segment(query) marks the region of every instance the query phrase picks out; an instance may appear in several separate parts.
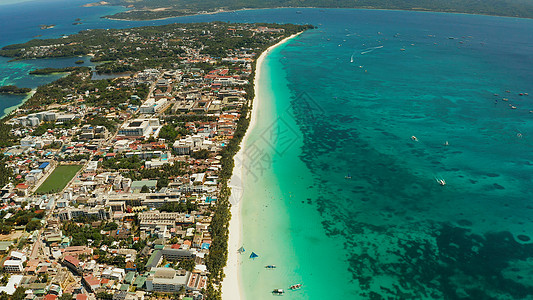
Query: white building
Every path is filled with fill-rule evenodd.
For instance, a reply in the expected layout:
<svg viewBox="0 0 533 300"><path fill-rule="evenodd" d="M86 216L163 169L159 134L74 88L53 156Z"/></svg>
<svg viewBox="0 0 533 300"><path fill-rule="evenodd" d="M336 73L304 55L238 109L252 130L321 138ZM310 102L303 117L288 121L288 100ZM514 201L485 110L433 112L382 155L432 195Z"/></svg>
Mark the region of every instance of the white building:
<svg viewBox="0 0 533 300"><path fill-rule="evenodd" d="M12 260L6 260L4 263L4 268L5 272L12 273L19 273L23 272L24 269L23 262L22 260L14 260L10 259Z"/></svg>
<svg viewBox="0 0 533 300"><path fill-rule="evenodd" d="M143 114L152 114L160 112L165 106L168 102L167 99L163 98L156 101L152 98L149 98L140 108L140 113Z"/></svg>
<svg viewBox="0 0 533 300"><path fill-rule="evenodd" d="M126 123L119 129L118 136L139 137L148 137L153 134L156 138L160 127L159 119L151 118L153 119L136 119Z"/></svg>
<svg viewBox="0 0 533 300"><path fill-rule="evenodd" d="M23 275L11 275L8 282L5 286L0 286L0 293L4 292L9 295L13 295L16 290L17 287L20 286L23 278Z"/></svg>
<svg viewBox="0 0 533 300"><path fill-rule="evenodd" d="M146 281L146 286L148 291L161 292L166 292L175 293L180 291L181 287L186 286L190 273L182 270L177 271L171 268L152 268L150 273L155 272L149 276Z"/></svg>
<svg viewBox="0 0 533 300"><path fill-rule="evenodd" d="M19 260L23 262L27 261L26 260L26 255L24 253L16 251L12 251L10 254L11 258L11 260Z"/></svg>
<svg viewBox="0 0 533 300"><path fill-rule="evenodd" d="M108 268L103 271L101 275L102 278L107 278L113 280L121 281L124 279L125 275L125 270L121 268Z"/></svg>
<svg viewBox="0 0 533 300"><path fill-rule="evenodd" d="M197 135L192 136L188 136L180 140L176 140L173 145L173 149L177 152L178 155L185 155L190 154L191 151L196 151L206 149L204 150L214 151L215 144L211 141L205 138L205 136Z"/></svg>

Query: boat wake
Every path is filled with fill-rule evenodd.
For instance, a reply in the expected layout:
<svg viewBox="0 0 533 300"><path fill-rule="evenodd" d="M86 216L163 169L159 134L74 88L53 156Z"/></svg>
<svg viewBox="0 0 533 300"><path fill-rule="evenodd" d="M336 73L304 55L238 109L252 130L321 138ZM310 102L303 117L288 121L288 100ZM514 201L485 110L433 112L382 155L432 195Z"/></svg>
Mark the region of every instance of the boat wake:
<svg viewBox="0 0 533 300"><path fill-rule="evenodd" d="M372 52L377 49L383 48L384 46L382 45L380 46L368 48L361 52L360 54L362 55Z"/></svg>

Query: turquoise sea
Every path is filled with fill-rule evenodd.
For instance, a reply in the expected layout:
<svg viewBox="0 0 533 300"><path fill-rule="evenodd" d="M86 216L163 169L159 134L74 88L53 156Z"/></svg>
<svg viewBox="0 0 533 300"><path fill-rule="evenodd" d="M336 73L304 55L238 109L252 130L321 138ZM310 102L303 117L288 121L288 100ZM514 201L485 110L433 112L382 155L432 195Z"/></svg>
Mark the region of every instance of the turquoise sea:
<svg viewBox="0 0 533 300"><path fill-rule="evenodd" d="M241 274L246 299L269 299L274 288L288 288L289 284L302 283L302 290L286 292L287 299L533 299L533 199L531 190L533 165L532 145L533 133L533 20L437 13L361 10L280 9L247 11L171 19L154 22L131 22L104 20L98 17L123 8L79 8L85 1L37 2L42 5L32 11L26 3L0 6L0 46L24 41L38 34L55 37L88 28L109 28L169 23L206 21L310 23L319 26L269 53L263 69L259 121L247 140L245 187L242 203L243 245L260 256L254 261L243 255ZM78 58L10 63L0 59L0 83L34 87L54 78L35 79L24 74L38 64L69 65ZM1 97L2 110L20 100ZM26 18L7 22L5 16L23 12ZM56 28L45 31L39 29L38 24L57 24ZM83 25L70 25L78 17L86 20ZM278 269L264 270L267 264L276 264ZM435 179L444 179L447 184L440 186Z"/></svg>
<svg viewBox="0 0 533 300"><path fill-rule="evenodd" d="M273 288L287 288L290 284L303 283L303 290L287 292L292 299L533 299L533 247L531 239L533 232L532 174L533 108L533 89L533 21L479 16L385 11L303 10L302 15L313 15L313 24L322 23L318 29L306 33L270 54L266 63L271 82L265 82L274 108L270 120L252 131L249 153L255 153L254 148L270 149L262 161L250 155L243 210L244 244L258 253L266 252L262 261L244 259L242 270L246 299L266 299ZM264 271L265 264L278 264L276 271ZM436 179L444 179L447 184L442 187Z"/></svg>

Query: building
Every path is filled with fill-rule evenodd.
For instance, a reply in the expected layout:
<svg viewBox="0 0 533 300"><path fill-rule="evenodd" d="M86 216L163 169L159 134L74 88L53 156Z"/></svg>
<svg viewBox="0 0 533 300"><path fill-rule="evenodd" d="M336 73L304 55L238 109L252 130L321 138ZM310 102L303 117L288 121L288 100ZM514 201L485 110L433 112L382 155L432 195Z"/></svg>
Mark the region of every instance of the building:
<svg viewBox="0 0 533 300"><path fill-rule="evenodd" d="M107 128L103 126L98 126L84 125L81 129L79 136L78 136L80 140L103 139L107 138L108 134Z"/></svg>
<svg viewBox="0 0 533 300"><path fill-rule="evenodd" d="M108 268L103 271L101 275L102 278L107 278L111 280L114 280L121 281L124 279L125 275L125 270L121 268Z"/></svg>
<svg viewBox="0 0 533 300"><path fill-rule="evenodd" d="M180 261L186 259L194 259L195 255L191 252L187 250L179 249L173 249L168 247L161 250L155 250L147 262L145 266L146 269L149 270L157 267L163 257L168 261Z"/></svg>
<svg viewBox="0 0 533 300"><path fill-rule="evenodd" d="M119 129L118 136L135 137L149 137L150 135L154 135L154 137L157 137L158 130L160 127L160 123L158 119L152 118L154 119L136 119L126 123Z"/></svg>
<svg viewBox="0 0 533 300"><path fill-rule="evenodd" d="M37 168L40 169L45 173L50 169L50 163L48 162L44 162Z"/></svg>
<svg viewBox="0 0 533 300"><path fill-rule="evenodd" d="M5 261L3 267L4 265L4 271L8 273L22 273L24 269L23 262L24 261L11 259Z"/></svg>
<svg viewBox="0 0 533 300"><path fill-rule="evenodd" d="M82 264L78 259L73 256L72 256L69 255L65 256L63 260L63 264L67 267L73 272L77 274L82 274L83 272Z"/></svg>
<svg viewBox="0 0 533 300"><path fill-rule="evenodd" d="M138 192L140 192L145 185L150 191L155 191L157 187L157 180L141 180L139 181L133 181L131 184L130 188L133 193Z"/></svg>
<svg viewBox="0 0 533 300"><path fill-rule="evenodd" d="M166 105L168 101L164 98L155 101L155 99L149 98L140 108L140 113L143 114L154 114L160 112Z"/></svg>
<svg viewBox="0 0 533 300"><path fill-rule="evenodd" d="M0 286L0 293L4 292L9 295L13 295L13 294L16 290L18 286L20 286L23 279L23 275L11 275L9 279L9 280L5 286Z"/></svg>
<svg viewBox="0 0 533 300"><path fill-rule="evenodd" d="M183 270L175 270L171 268L152 268L149 276L146 281L146 285L147 291L160 292L175 293L179 292L182 287L186 287L190 274L191 273Z"/></svg>
<svg viewBox="0 0 533 300"><path fill-rule="evenodd" d="M129 293L126 291L117 291L113 296L112 300L137 300L138 298L138 296L134 293Z"/></svg>
<svg viewBox="0 0 533 300"><path fill-rule="evenodd" d="M105 207L101 205L97 205L94 207L88 207L80 206L77 208L71 207L67 207L60 210L54 213L55 217L62 221L70 220L82 217L98 219L99 220L106 220L111 219L112 214L111 207Z"/></svg>
<svg viewBox="0 0 533 300"><path fill-rule="evenodd" d="M88 276L83 276L82 283L86 288L87 290L91 292L95 292L96 289L100 288L100 280L95 277L92 275L86 275Z"/></svg>

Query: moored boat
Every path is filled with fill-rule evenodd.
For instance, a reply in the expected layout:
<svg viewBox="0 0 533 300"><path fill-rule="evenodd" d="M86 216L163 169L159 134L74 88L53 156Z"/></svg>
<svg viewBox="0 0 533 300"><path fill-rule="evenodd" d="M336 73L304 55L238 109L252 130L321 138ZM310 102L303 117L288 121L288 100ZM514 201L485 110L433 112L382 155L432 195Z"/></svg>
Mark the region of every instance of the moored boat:
<svg viewBox="0 0 533 300"><path fill-rule="evenodd" d="M297 290L301 288L302 286L302 284L295 284L293 285L292 285L288 288L292 290Z"/></svg>
<svg viewBox="0 0 533 300"><path fill-rule="evenodd" d="M264 267L267 269L273 269L278 268L274 265L268 265Z"/></svg>
<svg viewBox="0 0 533 300"><path fill-rule="evenodd" d="M272 294L277 295L283 295L285 291L282 289L274 289L272 292Z"/></svg>

